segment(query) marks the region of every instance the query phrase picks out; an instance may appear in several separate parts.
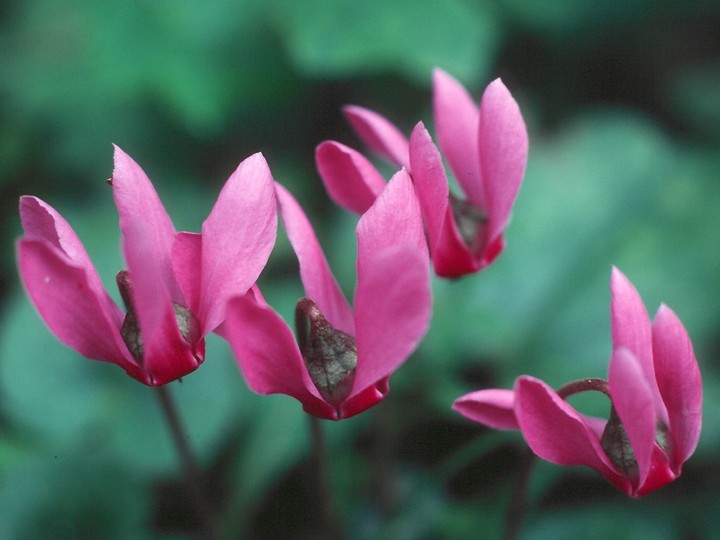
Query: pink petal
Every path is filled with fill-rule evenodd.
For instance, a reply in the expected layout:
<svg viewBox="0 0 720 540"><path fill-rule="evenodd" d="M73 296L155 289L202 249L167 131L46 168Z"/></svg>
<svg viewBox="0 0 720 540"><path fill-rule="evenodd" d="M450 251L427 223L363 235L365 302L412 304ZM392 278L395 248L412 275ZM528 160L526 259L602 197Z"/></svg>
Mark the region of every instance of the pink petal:
<svg viewBox="0 0 720 540"><path fill-rule="evenodd" d="M84 357L118 364L134 376L138 374L139 369L120 336L123 315L104 290L100 291L90 283L88 269L73 261L54 245L42 239L21 239L18 244L18 256L20 276L28 294L43 320L60 341L75 350Z"/></svg>
<svg viewBox="0 0 720 540"><path fill-rule="evenodd" d="M202 277L200 315L205 333L213 331L224 319L226 304L230 297L246 292L253 284L266 264L276 238L277 221L275 196L271 172L262 154L257 153L244 160L226 182L210 214L202 227Z"/></svg>
<svg viewBox="0 0 720 540"><path fill-rule="evenodd" d="M391 162L401 167L409 167L407 138L390 122L378 113L362 107L350 105L343 109L346 118L358 136L370 149Z"/></svg>
<svg viewBox="0 0 720 540"><path fill-rule="evenodd" d="M84 269L86 274L86 283L92 290L95 296L101 304L103 310L118 329L122 324L124 315L114 302L107 294L100 278L85 249L74 231L64 218L52 207L40 199L29 196L23 196L20 200L20 216L26 239L45 240L62 252L69 259L68 261L76 266Z"/></svg>
<svg viewBox="0 0 720 540"><path fill-rule="evenodd" d="M352 396L391 374L413 351L426 331L430 319L431 299L429 285L429 264L426 244L423 238L422 223L419 206L409 176L401 170L392 178L387 187L370 210L362 217L357 227L358 247L358 280L355 305L355 315L358 361Z"/></svg>
<svg viewBox="0 0 720 540"><path fill-rule="evenodd" d="M673 311L665 305L661 305L652 324L652 335L655 372L660 393L668 411L670 435L673 445L671 464L676 473L680 473L682 463L691 456L697 445L701 428L702 404L702 391L701 376L689 337L684 327Z"/></svg>
<svg viewBox="0 0 720 540"><path fill-rule="evenodd" d="M446 220L449 216L451 222L455 223L449 205L449 188L444 166L439 152L433 143L429 133L421 121L416 126L411 134L409 152L410 163L413 173L413 181L415 185L427 228L431 253L435 253L438 249L438 244L443 238L443 229L446 225ZM458 232L458 240L462 243Z"/></svg>
<svg viewBox="0 0 720 540"><path fill-rule="evenodd" d="M282 393L293 397L302 403L306 411L319 417L335 419L335 410L322 399L309 377L291 330L278 314L266 305L258 305L250 295L243 295L230 300L224 330L224 336L229 342L239 366L250 388L257 393L264 394Z"/></svg>
<svg viewBox="0 0 720 540"><path fill-rule="evenodd" d="M368 387L359 393L349 397L340 405L340 414L338 419L346 419L361 413L373 406L383 399L389 388L387 387L386 379Z"/></svg>
<svg viewBox="0 0 720 540"><path fill-rule="evenodd" d="M449 189L441 156L421 121L412 132L410 142L410 157L414 182L427 227L428 241L435 271L438 276L453 278L477 271L491 263L499 254L504 244L501 237L478 253L472 253L463 240L458 230L452 210L449 204Z"/></svg>
<svg viewBox="0 0 720 540"><path fill-rule="evenodd" d="M306 295L316 303L325 317L332 326L351 335L355 335L355 328L351 309L328 266L327 261L311 226L301 207L288 191L276 182L275 189L280 211L288 237L299 260L301 278L305 289Z"/></svg>
<svg viewBox="0 0 720 540"><path fill-rule="evenodd" d="M457 399L452 406L454 410L471 420L496 429L510 430L519 428L514 411L515 396L513 390L497 389L487 389L469 393Z"/></svg>
<svg viewBox="0 0 720 540"><path fill-rule="evenodd" d="M480 208L486 208L481 175L477 142L479 123L479 110L466 90L459 82L440 69L435 69L433 73L433 83L434 89L433 102L435 125L440 146L459 184L470 202Z"/></svg>
<svg viewBox="0 0 720 540"><path fill-rule="evenodd" d="M181 232L176 235L172 250L172 264L175 275L187 303L186 307L194 314L200 314L201 280L202 240L201 234L185 232ZM203 327L202 336L208 333Z"/></svg>
<svg viewBox="0 0 720 540"><path fill-rule="evenodd" d="M611 359L609 369L609 385L612 402L622 423L631 445L638 465L639 478L636 485L643 486L650 472L657 423L650 386L647 381L637 358L626 348L620 348L615 350Z"/></svg>
<svg viewBox="0 0 720 540"><path fill-rule="evenodd" d="M144 224L134 221L126 224L123 231L126 245L126 258L132 286L132 300L139 324L143 342L143 355L142 364L151 381L150 385L161 385L181 377L195 370L204 358L204 342L188 343L182 336L176 320L169 289L165 280L163 269L155 260L155 245L152 238L146 235L147 230Z"/></svg>
<svg viewBox="0 0 720 540"><path fill-rule="evenodd" d="M540 380L527 376L518 377L515 385L516 399L515 412L518 424L528 444L535 454L546 460L559 465L585 465L596 469L617 485L628 482L618 475L602 449L599 440L591 427L585 424L582 416L563 400L548 386Z"/></svg>
<svg viewBox="0 0 720 540"><path fill-rule="evenodd" d="M479 157L486 204L485 208L488 215L488 243L492 243L501 235L507 224L511 209L518 193L523 178L527 160L528 146L528 136L518 105L500 79L496 79L485 89L480 106L479 142Z"/></svg>
<svg viewBox="0 0 720 540"><path fill-rule="evenodd" d="M631 351L640 364L652 392L656 413L659 418L667 423L667 412L663 403L657 386L653 360L651 327L649 318L639 294L627 277L614 266L611 277L611 320L613 344L614 349L624 347Z"/></svg>
<svg viewBox="0 0 720 540"><path fill-rule="evenodd" d="M128 242L126 230L131 227L140 235L144 237L152 252L152 258L162 280L176 302L184 305L182 294L174 276L171 260L171 253L175 230L169 217L153 186L144 171L125 153L119 147L115 146L112 182L113 193L120 218L120 228L124 236L123 249L127 261L128 251L133 249L133 244Z"/></svg>
<svg viewBox="0 0 720 540"><path fill-rule="evenodd" d="M332 141L325 141L317 147L315 156L317 167L330 198L337 204L346 210L362 215L372 204L385 186L385 180L370 162L360 153L342 144Z"/></svg>

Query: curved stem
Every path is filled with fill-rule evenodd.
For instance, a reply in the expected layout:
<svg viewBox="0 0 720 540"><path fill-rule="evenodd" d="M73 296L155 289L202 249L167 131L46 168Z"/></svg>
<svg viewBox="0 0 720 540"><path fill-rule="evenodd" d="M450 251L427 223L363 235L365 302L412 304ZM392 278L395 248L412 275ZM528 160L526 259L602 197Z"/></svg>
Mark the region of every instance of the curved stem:
<svg viewBox="0 0 720 540"><path fill-rule="evenodd" d="M218 535L212 514L205 498L200 471L193 453L188 442L188 438L169 390L162 384L156 388L164 415L171 432L172 439L180 458L187 486L191 496L198 520L202 528L201 538L209 540L217 539Z"/></svg>
<svg viewBox="0 0 720 540"><path fill-rule="evenodd" d="M598 378L584 378L574 381L572 381L559 388L556 392L561 398L565 400L572 395L586 391L598 391L610 397L608 383L604 379Z"/></svg>

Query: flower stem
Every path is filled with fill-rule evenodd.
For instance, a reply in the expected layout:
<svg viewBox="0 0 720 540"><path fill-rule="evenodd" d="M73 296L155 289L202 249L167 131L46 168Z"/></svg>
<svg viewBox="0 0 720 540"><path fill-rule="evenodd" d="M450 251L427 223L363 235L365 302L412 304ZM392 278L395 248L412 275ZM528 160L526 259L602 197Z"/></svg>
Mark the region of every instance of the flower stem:
<svg viewBox="0 0 720 540"><path fill-rule="evenodd" d="M167 387L163 385L156 387L164 416L170 429L172 438L180 459L189 493L191 497L197 518L201 528L201 538L208 540L214 540L218 538L215 522L209 506L205 498L200 471L197 462L188 442L188 437L182 424L179 414L172 397Z"/></svg>
<svg viewBox="0 0 720 540"><path fill-rule="evenodd" d="M569 382L558 389L557 393L562 399L566 399L572 395L586 391L597 391L609 396L609 388L606 380L599 378L585 378Z"/></svg>
<svg viewBox="0 0 720 540"><path fill-rule="evenodd" d="M317 493L321 514L321 524L322 538L342 540L346 537L339 521L331 490L325 437L321 420L314 416L310 415L310 423L312 443L312 470L316 485Z"/></svg>
<svg viewBox="0 0 720 540"><path fill-rule="evenodd" d="M504 515L504 529L503 540L514 540L518 538L522 527L522 522L527 509L527 494L530 477L535 460L535 456L533 452L525 448L519 462L519 469L517 473L517 480Z"/></svg>

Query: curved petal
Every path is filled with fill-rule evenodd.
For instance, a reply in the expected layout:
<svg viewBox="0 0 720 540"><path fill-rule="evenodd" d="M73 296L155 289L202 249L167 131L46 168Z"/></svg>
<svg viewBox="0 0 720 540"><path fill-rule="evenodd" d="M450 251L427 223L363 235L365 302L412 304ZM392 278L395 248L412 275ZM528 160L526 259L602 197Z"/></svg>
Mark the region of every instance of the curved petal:
<svg viewBox="0 0 720 540"><path fill-rule="evenodd" d="M104 290L99 292L89 281L87 269L70 259L54 245L42 239L21 239L17 246L20 276L29 297L45 323L61 342L75 350L84 357L118 364L136 378L144 378L123 341L120 332L123 315Z"/></svg>
<svg viewBox="0 0 720 540"><path fill-rule="evenodd" d="M596 435L591 427L585 424L582 416L563 400L548 386L543 382L530 376L522 376L517 379L515 386L516 397L515 414L521 430L528 444L535 454L546 460L559 465L585 465L599 471L615 484L630 489L629 482L617 473L605 454Z"/></svg>
<svg viewBox="0 0 720 540"><path fill-rule="evenodd" d="M362 215L373 203L385 186L385 180L375 168L363 155L349 147L333 141L325 141L316 148L315 157L318 170L329 196L336 204L349 211Z"/></svg>
<svg viewBox="0 0 720 540"><path fill-rule="evenodd" d="M454 403L452 409L469 419L487 426L497 429L509 430L520 429L514 414L515 396L514 391L505 389L487 389L469 393L457 399Z"/></svg>
<svg viewBox="0 0 720 540"><path fill-rule="evenodd" d="M486 89L481 100L479 130L479 157L488 222L488 244L492 242L501 235L507 224L512 206L517 196L523 178L527 160L528 146L528 138L526 128L518 106L500 79L495 79Z"/></svg>
<svg viewBox="0 0 720 540"><path fill-rule="evenodd" d="M309 377L296 342L291 330L278 314L266 305L259 305L249 294L231 299L228 305L226 321L224 325L224 336L230 344L238 364L251 390L261 394L270 394L279 393L289 395L300 401L307 412L316 416L332 419L336 418L334 409L321 398Z"/></svg>
<svg viewBox="0 0 720 540"><path fill-rule="evenodd" d="M673 443L673 450L671 454L671 465L678 475L683 462L691 456L697 445L700 433L702 418L702 389L701 376L690 339L684 327L673 311L665 305L661 305L652 324L652 335L655 372L660 393L668 411L670 436Z"/></svg>
<svg viewBox="0 0 720 540"><path fill-rule="evenodd" d="M419 206L409 176L403 170L396 174L373 206L361 219L357 227L358 247L358 281L355 299L355 316L358 359L352 396L392 373L414 350L427 329L431 308L431 296L429 282L429 263L426 244L424 240Z"/></svg>
<svg viewBox="0 0 720 540"><path fill-rule="evenodd" d="M449 206L449 191L448 182L441 156L423 123L419 122L413 130L410 140L409 153L410 164L413 172L413 179L427 228L430 250L433 255L439 248L438 244L443 240L443 228L448 218L454 222Z"/></svg>
<svg viewBox="0 0 720 540"><path fill-rule="evenodd" d="M332 273L312 227L302 209L297 202L285 188L276 182L275 189L280 211L289 240L299 260L301 278L305 289L306 295L316 303L325 317L333 327L351 335L355 335L355 328L351 309Z"/></svg>
<svg viewBox="0 0 720 540"><path fill-rule="evenodd" d="M359 393L346 399L339 407L340 411L339 419L346 419L361 413L380 402L384 397L389 389L386 378L375 384L368 387Z"/></svg>
<svg viewBox="0 0 720 540"><path fill-rule="evenodd" d="M200 314L201 283L202 235L197 233L181 232L176 234L172 249L172 264L174 273L187 303L186 307L194 314ZM208 334L203 327L202 335Z"/></svg>
<svg viewBox="0 0 720 540"><path fill-rule="evenodd" d="M453 172L458 183L471 203L480 208L486 208L478 154L477 137L479 126L479 109L464 87L447 73L437 68L433 72L433 104L435 125L440 146Z"/></svg>
<svg viewBox="0 0 720 540"><path fill-rule="evenodd" d="M638 292L626 276L613 266L611 278L611 321L613 345L613 349L624 347L631 351L640 364L646 380L650 386L657 416L667 424L667 412L661 398L657 385L653 360L651 326L649 317Z"/></svg>
<svg viewBox="0 0 720 540"><path fill-rule="evenodd" d="M21 222L27 239L40 239L50 243L64 254L72 264L85 270L87 286L89 286L113 325L120 329L124 318L124 314L107 294L99 276L84 247L74 231L64 218L52 207L40 199L30 196L22 196L20 200L20 212Z"/></svg>
<svg viewBox="0 0 720 540"><path fill-rule="evenodd" d="M650 472L657 423L650 387L636 357L627 348L619 348L614 351L609 365L609 387L613 405L618 414L632 447L638 466L638 473L637 486L643 486Z"/></svg>
<svg viewBox="0 0 720 540"><path fill-rule="evenodd" d="M362 107L352 105L342 108L347 120L360 139L372 150L396 165L403 167L409 167L407 138L390 122L378 113Z"/></svg>
<svg viewBox="0 0 720 540"><path fill-rule="evenodd" d="M204 343L201 339L196 342L190 343L184 339L178 326L172 301L163 272L163 268L154 261L155 247L153 240L145 235L147 231L146 227L137 222L126 223L123 233L125 242L129 247L126 251L126 260L129 271L132 289L131 293L133 305L138 321L143 344L142 366L150 378L150 385L161 385L186 375L195 370L204 359Z"/></svg>
<svg viewBox="0 0 720 540"><path fill-rule="evenodd" d="M226 304L230 297L246 292L257 279L267 262L276 238L277 222L275 198L272 175L263 154L257 153L244 160L226 182L210 214L202 226L202 278L200 308L200 316L205 334L212 331L224 320Z"/></svg>
<svg viewBox="0 0 720 540"><path fill-rule="evenodd" d="M131 227L144 238L152 254L153 263L173 300L185 306L181 291L175 279L171 259L172 245L174 241L175 229L150 180L138 164L118 147L114 145L114 168L111 182L113 194L120 218L120 228L124 236L123 251L127 260L129 251L133 249L133 243L127 240L127 229Z"/></svg>

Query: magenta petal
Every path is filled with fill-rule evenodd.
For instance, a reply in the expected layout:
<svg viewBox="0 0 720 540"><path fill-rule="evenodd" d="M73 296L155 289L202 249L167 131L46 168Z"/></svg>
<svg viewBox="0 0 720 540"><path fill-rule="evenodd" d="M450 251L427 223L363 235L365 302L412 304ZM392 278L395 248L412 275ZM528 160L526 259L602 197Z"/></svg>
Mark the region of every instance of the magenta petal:
<svg viewBox="0 0 720 540"><path fill-rule="evenodd" d="M362 215L373 203L385 186L385 180L375 168L363 155L349 147L333 141L325 141L317 147L315 155L317 167L330 198L337 204L346 210Z"/></svg>
<svg viewBox="0 0 720 540"><path fill-rule="evenodd" d="M459 413L471 420L496 429L510 430L519 428L514 411L515 396L514 391L503 389L487 389L469 393L457 399L454 403L452 408Z"/></svg>
<svg viewBox="0 0 720 540"><path fill-rule="evenodd" d="M516 397L515 414L522 433L533 452L543 459L559 465L585 465L593 468L604 474L609 478L617 478L618 476L601 447L600 442L592 428L585 423L582 416L563 400L548 386L540 380L524 375L516 381L515 387Z"/></svg>
<svg viewBox="0 0 720 540"><path fill-rule="evenodd" d="M24 195L20 200L20 216L26 239L31 239L45 240L62 252L72 264L85 270L87 286L91 288L98 301L102 304L102 308L118 329L122 324L124 315L117 306L107 294L101 280L84 247L74 231L63 217L52 207L38 198Z"/></svg>
<svg viewBox="0 0 720 540"><path fill-rule="evenodd" d="M485 89L480 106L479 144L479 157L486 204L485 209L488 215L488 242L492 243L500 236L505 228L524 175L527 160L528 146L528 138L526 128L518 106L500 79L496 79Z"/></svg>
<svg viewBox="0 0 720 540"><path fill-rule="evenodd" d="M188 343L181 335L175 316L172 299L161 267L154 259L154 246L151 238L145 237L146 227L137 222L127 223L124 229L124 238L127 245L126 256L132 287L132 298L134 309L138 319L143 342L143 352L142 365L151 380L150 385L159 385L179 378L195 370L204 358L204 342Z"/></svg>
<svg viewBox="0 0 720 540"><path fill-rule="evenodd" d="M650 386L647 381L637 358L626 348L620 348L615 350L611 359L609 369L609 385L612 402L622 423L632 447L638 466L639 477L637 485L642 486L645 482L650 472L657 423L657 419L653 405L653 400Z"/></svg>
<svg viewBox="0 0 720 540"><path fill-rule="evenodd" d="M360 219L357 226L356 233L358 240L358 275L362 274L364 262L371 259L377 254L386 249L401 246L408 246L427 258L427 243L425 239L421 210L411 178L405 171L401 170L392 177L387 187L371 208Z"/></svg>
<svg viewBox="0 0 720 540"><path fill-rule="evenodd" d="M671 464L676 474L680 473L682 463L690 457L696 448L700 434L702 410L702 386L700 373L690 340L684 327L673 311L663 304L658 311L652 325L653 350L655 369L659 390L668 412L670 436L673 443L673 449L671 453Z"/></svg>
<svg viewBox="0 0 720 540"><path fill-rule="evenodd" d="M373 151L400 167L409 167L408 152L408 140L396 127L380 114L365 108L351 105L344 107L343 111L349 123L361 140Z"/></svg>
<svg viewBox="0 0 720 540"><path fill-rule="evenodd" d="M373 207L362 217L357 227L358 247L358 281L355 299L355 318L358 353L358 361L352 396L392 373L414 350L427 329L430 316L431 300L429 284L429 264L426 245L423 238L420 210L409 176L401 170L392 179Z"/></svg>
<svg viewBox="0 0 720 540"><path fill-rule="evenodd" d="M127 261L129 251L133 249L133 243L128 241L127 228L133 228L135 233L143 238L152 254L153 263L156 267L165 286L170 292L172 299L179 303L184 304L181 291L175 279L171 261L171 254L175 231L171 221L154 188L144 171L125 153L119 147L115 146L112 182L113 193L120 218L120 228L124 236L123 249Z"/></svg>
<svg viewBox="0 0 720 540"><path fill-rule="evenodd" d="M640 364L651 389L657 416L667 423L667 412L661 398L657 385L653 360L651 326L649 317L638 292L625 275L613 266L611 277L611 321L613 345L614 350L623 347L631 351Z"/></svg>
<svg viewBox="0 0 720 540"><path fill-rule="evenodd" d="M278 314L273 311L269 306L257 304L250 294L230 299L223 333L231 346L236 359L250 389L261 394L282 393L293 397L302 403L305 409L315 415L327 418L335 418L335 410L322 400L309 377L294 337L291 330Z"/></svg>
<svg viewBox="0 0 720 540"><path fill-rule="evenodd" d="M422 122L415 126L410 139L410 163L413 173L413 181L415 185L427 228L431 253L435 253L439 249L438 245L443 239L443 229L448 218L454 222L449 206L449 188L444 166L439 152ZM458 238L461 244L463 243L458 234Z"/></svg>
<svg viewBox="0 0 720 540"><path fill-rule="evenodd" d="M104 290L100 291L89 282L87 269L68 259L65 254L45 240L22 239L18 244L18 259L21 279L29 296L43 320L60 341L87 358L116 363L128 371L137 374L137 367L122 339L119 331L123 315Z"/></svg>
<svg viewBox="0 0 720 540"><path fill-rule="evenodd" d="M433 102L435 125L440 146L453 172L458 183L471 203L480 208L486 208L478 154L477 137L479 126L479 110L466 90L459 82L440 69L435 69L433 73Z"/></svg>
<svg viewBox="0 0 720 540"><path fill-rule="evenodd" d="M289 240L299 260L301 278L305 289L306 295L316 303L325 317L333 327L351 335L355 334L352 311L337 283L327 263L326 259L313 230L304 212L297 202L285 188L276 183L275 188L280 211Z"/></svg>
<svg viewBox="0 0 720 540"><path fill-rule="evenodd" d="M202 242L202 235L195 233L181 232L176 235L172 250L172 263L176 278L182 291L188 308L195 314L200 314L201 276ZM209 333L203 328L202 335Z"/></svg>
<svg viewBox="0 0 720 540"><path fill-rule="evenodd" d="M276 238L277 223L275 195L271 173L263 154L257 153L244 160L226 182L210 214L202 226L202 277L200 315L206 334L212 331L224 320L226 304L230 297L245 293L253 284L266 264Z"/></svg>

